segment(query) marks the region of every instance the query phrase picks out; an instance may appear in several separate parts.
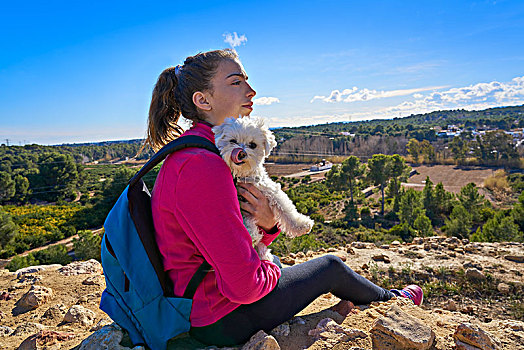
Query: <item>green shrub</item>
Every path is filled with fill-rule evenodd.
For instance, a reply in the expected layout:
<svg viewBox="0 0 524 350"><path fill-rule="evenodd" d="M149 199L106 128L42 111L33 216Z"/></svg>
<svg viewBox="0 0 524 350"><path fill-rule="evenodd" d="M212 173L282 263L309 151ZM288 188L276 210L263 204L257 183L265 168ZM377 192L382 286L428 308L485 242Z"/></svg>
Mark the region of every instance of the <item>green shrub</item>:
<svg viewBox="0 0 524 350"><path fill-rule="evenodd" d="M88 230L79 231L79 239L74 239L74 247L75 257L81 260L85 260L94 259L101 261L101 237L93 232Z"/></svg>
<svg viewBox="0 0 524 350"><path fill-rule="evenodd" d="M65 245L55 245L43 250L32 253L36 261L40 264L60 264L65 265L71 262L72 258L67 253L67 249Z"/></svg>
<svg viewBox="0 0 524 350"><path fill-rule="evenodd" d="M13 272L18 270L19 269L30 266L38 265L38 263L35 259L33 255L30 253L28 255L24 256L19 256L13 257L9 263L6 267L9 271Z"/></svg>

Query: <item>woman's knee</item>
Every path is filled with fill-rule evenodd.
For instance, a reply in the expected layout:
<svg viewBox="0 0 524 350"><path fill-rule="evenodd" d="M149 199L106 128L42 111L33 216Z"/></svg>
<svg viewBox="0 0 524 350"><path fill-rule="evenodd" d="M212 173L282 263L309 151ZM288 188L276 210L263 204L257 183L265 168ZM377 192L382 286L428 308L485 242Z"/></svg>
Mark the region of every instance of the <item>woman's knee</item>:
<svg viewBox="0 0 524 350"><path fill-rule="evenodd" d="M327 254L329 255L322 256L321 259L325 259L324 260L330 270L331 269L342 270L348 268L345 264L340 257L336 256L337 255Z"/></svg>

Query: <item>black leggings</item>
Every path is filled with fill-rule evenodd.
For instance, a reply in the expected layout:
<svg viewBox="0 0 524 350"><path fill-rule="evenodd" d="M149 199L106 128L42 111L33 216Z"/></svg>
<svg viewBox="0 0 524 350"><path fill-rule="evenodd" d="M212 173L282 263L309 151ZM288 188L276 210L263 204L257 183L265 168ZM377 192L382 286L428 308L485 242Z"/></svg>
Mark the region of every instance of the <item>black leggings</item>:
<svg viewBox="0 0 524 350"><path fill-rule="evenodd" d="M287 321L321 295L330 292L341 299L350 301L357 305L367 304L373 301L387 301L395 295L387 290L378 286L350 269L340 258L333 255L327 255L303 263L282 269L282 273L277 285L269 294L254 303L242 305L221 319L210 325L202 327L191 327L190 332L191 336L206 344L222 346L230 346L244 343L254 334L260 330L268 332L283 322Z"/></svg>

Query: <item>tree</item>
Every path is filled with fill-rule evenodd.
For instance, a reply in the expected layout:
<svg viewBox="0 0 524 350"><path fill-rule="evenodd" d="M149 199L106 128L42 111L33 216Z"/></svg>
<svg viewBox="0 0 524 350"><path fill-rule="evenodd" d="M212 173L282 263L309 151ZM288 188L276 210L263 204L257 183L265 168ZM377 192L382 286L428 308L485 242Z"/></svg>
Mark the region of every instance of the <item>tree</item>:
<svg viewBox="0 0 524 350"><path fill-rule="evenodd" d="M435 204L436 216L447 215L451 212L452 205L451 204L454 194L446 191L441 181L435 187Z"/></svg>
<svg viewBox="0 0 524 350"><path fill-rule="evenodd" d="M39 172L30 176L30 180L31 188L36 188L33 194L36 198L48 201L55 201L60 199L64 199L70 196L74 193L79 175L77 165L70 154L62 154L54 152L45 154L41 157L39 167Z"/></svg>
<svg viewBox="0 0 524 350"><path fill-rule="evenodd" d="M401 224L407 223L410 227L414 227L415 220L421 215L425 215L419 195L414 189L411 188L406 190L400 201L400 206L398 216Z"/></svg>
<svg viewBox="0 0 524 350"><path fill-rule="evenodd" d="M512 216L505 216L504 212L500 211L495 214L495 216L487 221L480 231L480 227L472 236L471 239L475 241L495 242L498 241L522 241L522 233L519 238L519 227L514 222Z"/></svg>
<svg viewBox="0 0 524 350"><path fill-rule="evenodd" d="M469 150L469 146L467 140L463 140L463 139L457 136L455 136L452 140L450 144L450 148L452 153L453 153L453 158L459 162L460 164L466 157L467 153Z"/></svg>
<svg viewBox="0 0 524 350"><path fill-rule="evenodd" d="M470 183L463 187L462 187L460 192L457 197L460 202L465 209L471 214L473 221L478 222L479 218L480 209L484 203L484 196L479 194L478 189L474 183Z"/></svg>
<svg viewBox="0 0 524 350"><path fill-rule="evenodd" d="M433 188L433 184L428 175L425 181L425 186L422 192L422 201L427 217L434 221L437 211L436 204L435 191Z"/></svg>
<svg viewBox="0 0 524 350"><path fill-rule="evenodd" d="M12 220L11 216L0 207L0 249L4 249L7 245L11 243L18 232L18 228L16 224Z"/></svg>
<svg viewBox="0 0 524 350"><path fill-rule="evenodd" d="M357 179L363 174L365 170L365 166L361 162L359 158L355 156L351 156L343 161L341 171L342 169L343 178L347 179L349 185L351 202L353 205L354 201L353 196L355 183Z"/></svg>
<svg viewBox="0 0 524 350"><path fill-rule="evenodd" d="M368 178L373 182L375 186L380 186L381 193L382 197L381 215L384 215L384 189L386 184L390 177L390 173L388 171L388 163L389 157L383 154L376 154L368 161L367 165L369 169Z"/></svg>
<svg viewBox="0 0 524 350"><path fill-rule="evenodd" d="M418 164L418 160L420 152L420 144L418 140L413 138L409 140L409 141L407 144L407 151L411 156L414 162Z"/></svg>
<svg viewBox="0 0 524 350"><path fill-rule="evenodd" d="M430 236L434 233L433 228L431 221L425 214L421 214L415 219L413 227L417 232L419 236Z"/></svg>
<svg viewBox="0 0 524 350"><path fill-rule="evenodd" d="M15 181L12 179L9 173L2 171L0 171L0 202L9 200L15 195L16 189Z"/></svg>
<svg viewBox="0 0 524 350"><path fill-rule="evenodd" d="M524 232L524 192L522 192L519 197L517 202L514 206L511 212L511 214L513 218L515 223L518 225L521 232Z"/></svg>
<svg viewBox="0 0 524 350"><path fill-rule="evenodd" d="M454 207L449 220L446 220L446 224L445 227L446 231L449 235L461 238L468 238L471 230L472 222L472 218L470 214L466 208L460 204L454 205Z"/></svg>

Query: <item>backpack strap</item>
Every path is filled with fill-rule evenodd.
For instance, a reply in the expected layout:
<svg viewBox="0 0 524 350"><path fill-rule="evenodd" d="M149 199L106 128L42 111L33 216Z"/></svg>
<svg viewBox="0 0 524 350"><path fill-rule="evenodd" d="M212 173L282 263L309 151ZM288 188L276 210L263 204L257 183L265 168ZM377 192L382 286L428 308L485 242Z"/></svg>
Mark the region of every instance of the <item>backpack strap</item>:
<svg viewBox="0 0 524 350"><path fill-rule="evenodd" d="M150 203L150 193L145 184L141 178L170 154L178 150L189 148L204 148L220 156L220 153L214 143L203 137L192 135L188 135L177 138L166 145L153 156L133 177L129 182L128 197L130 214L137 228L137 232L153 267L156 273L165 295L169 297L174 297L173 283L166 272L164 270L160 252L155 238L153 221ZM192 298L198 286L206 275L212 268L208 262L204 261L193 276L184 293L184 298L187 294ZM108 249L113 250L109 244Z"/></svg>
<svg viewBox="0 0 524 350"><path fill-rule="evenodd" d="M204 148L220 156L220 152L214 144L214 143L203 137L194 135L188 135L177 138L163 147L133 176L129 182L130 187L137 183L139 179L149 172L153 168L167 157L169 154L181 149L188 148Z"/></svg>
<svg viewBox="0 0 524 350"><path fill-rule="evenodd" d="M183 298L192 299L195 293L198 286L202 281L208 272L212 271L212 268L210 264L205 260L204 260L189 282L183 295Z"/></svg>

